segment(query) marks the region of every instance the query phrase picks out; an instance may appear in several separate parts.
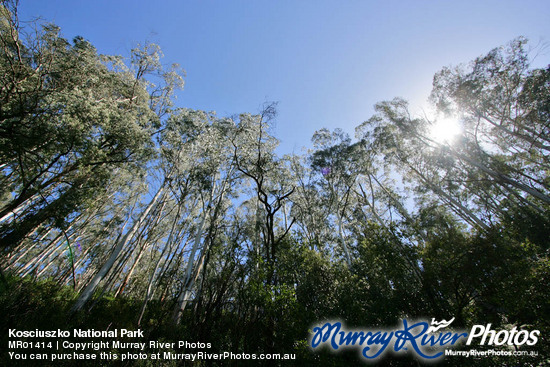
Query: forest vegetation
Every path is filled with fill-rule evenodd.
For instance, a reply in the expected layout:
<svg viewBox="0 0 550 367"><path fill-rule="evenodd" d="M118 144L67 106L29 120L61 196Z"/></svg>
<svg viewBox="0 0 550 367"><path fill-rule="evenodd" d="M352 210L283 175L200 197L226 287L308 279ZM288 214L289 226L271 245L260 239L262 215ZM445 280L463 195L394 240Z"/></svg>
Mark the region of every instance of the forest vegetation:
<svg viewBox="0 0 550 367"><path fill-rule="evenodd" d="M315 131L310 149L301 154L278 155L275 150L279 141L272 135L277 103L265 103L259 111L222 117L213 112L176 107L174 93L184 86L183 68L163 65L161 48L153 44L139 45L128 57L101 55L85 38L64 39L58 26L45 22L19 23L16 7L9 3L0 9L0 249L2 329L141 328L151 340L200 340L222 350L296 353L301 365L346 366L357 363L358 353L312 352L307 345L312 325L325 320L343 319L349 327L393 327L403 318L455 319L454 328L490 323L496 328L535 328L541 331L537 357L526 361L534 366L549 363L550 285L550 67L531 68L532 52L527 40L520 37L464 65L444 68L434 76L430 100L437 113L432 117L414 115L403 98L377 103L374 115L357 126L354 139L341 129ZM430 133L437 120L452 117L460 121L461 133L444 141ZM446 358L442 365L517 365L527 360ZM415 359L387 355L382 365L407 366Z"/></svg>

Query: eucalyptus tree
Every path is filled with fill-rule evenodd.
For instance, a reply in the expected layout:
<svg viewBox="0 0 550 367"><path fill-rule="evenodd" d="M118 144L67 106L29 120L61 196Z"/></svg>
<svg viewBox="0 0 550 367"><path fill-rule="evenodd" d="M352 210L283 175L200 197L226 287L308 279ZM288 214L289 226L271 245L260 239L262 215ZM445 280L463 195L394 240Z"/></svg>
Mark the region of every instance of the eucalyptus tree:
<svg viewBox="0 0 550 367"><path fill-rule="evenodd" d="M192 225L187 235L189 246L177 291L177 304L173 313L173 319L178 323L195 289L196 282L204 268L206 258L214 241L218 235L220 223L231 204L230 200L238 186L235 182L235 164L232 146L228 137L235 125L231 119L217 118L214 113L182 109L172 115L163 134L165 144L162 149L173 165L172 184L181 193L187 192L194 205L185 216L187 221ZM177 197L181 204L183 197Z"/></svg>
<svg viewBox="0 0 550 367"><path fill-rule="evenodd" d="M550 149L549 138L550 129L548 117L549 68L531 69L526 39L518 38L504 47L496 48L484 56L478 58L469 65L456 68L445 68L434 77L434 88L431 97L440 110L460 117L464 125L465 150L454 149L450 152L458 159L481 173L484 178L502 190L503 194L498 196L500 200L504 196L509 200L516 201L517 205L538 207L542 213L550 202L550 187L548 183L549 153Z"/></svg>
<svg viewBox="0 0 550 367"><path fill-rule="evenodd" d="M436 74L431 99L440 109L461 114L466 121L469 129L478 128L472 133L479 144L491 142L499 151L510 155L522 152L533 154L548 165L548 155L540 155L539 151L548 152L550 148L548 117L548 69L530 69L530 53L526 49L528 44L526 38L518 38L505 46L494 49L486 55L479 57L467 66L461 66L453 69L445 68ZM526 155L522 159L532 158Z"/></svg>
<svg viewBox="0 0 550 367"><path fill-rule="evenodd" d="M455 213L472 226L485 230L489 228L480 215L468 200L469 197L464 197L465 191L460 183L465 174L459 165L455 164L457 159L450 147L437 142L429 137L427 131L429 124L425 119L412 117L409 111L407 102L397 98L392 101L378 103L375 107L377 114L364 123L361 129L370 131L372 142L371 148L381 152L385 160L391 164L397 172L403 174L404 179L412 183L416 193L428 199L425 195L430 192L435 193L440 200L451 208Z"/></svg>
<svg viewBox="0 0 550 367"><path fill-rule="evenodd" d="M358 128L359 138L369 152L379 152L385 163L402 175L404 182L415 195L417 211L412 217L423 238L423 246L418 252L422 266L419 271L422 292L434 309L445 309L458 315L460 324L472 317L471 310L497 314L496 320L524 320L517 312L497 307L499 302L508 303L501 298L497 302L495 294L514 284L525 284L530 277L523 273L525 268L538 269L538 259L547 259L548 233L547 119L547 69L530 70L524 40L513 41L507 48L495 49L486 56L478 58L468 68L446 69L435 76L432 98L440 115L455 115L464 127L459 136L451 141L440 141L431 134L435 122L426 117L412 116L405 100L397 99L377 104L375 115ZM530 303L539 295L526 294L525 302ZM444 270L453 265L458 268L447 274ZM538 289L535 284L524 287ZM451 217L449 209L457 215Z"/></svg>
<svg viewBox="0 0 550 367"><path fill-rule="evenodd" d="M144 187L139 178L135 179L121 173L115 176L117 182L106 188L110 195L106 197L102 196L99 201L77 215L68 219L66 227L60 229L50 228L39 238L30 238L24 245L14 250L2 260L7 264L7 269L17 272L23 276L31 274L41 275L45 273L53 277L57 268L67 270L73 265L78 274L86 268L93 269L106 249L111 249L110 243L116 239L112 237L117 228L122 222L126 212L131 209L131 202L136 200L136 197L143 193ZM126 186L124 191L118 190L122 182ZM76 284L82 281L86 284L86 280L80 277L76 280ZM62 260L56 265L53 261L57 259Z"/></svg>
<svg viewBox="0 0 550 367"><path fill-rule="evenodd" d="M99 55L91 44L77 36L71 43L61 36L59 28L51 24L36 24L36 30L19 26L16 2L4 2L0 12L0 70L2 86L0 93L0 166L1 170L0 243L10 267L18 267L22 273L53 271L59 272L61 281L67 277L62 258L66 247L70 254L73 281L76 288L75 266L83 266L81 286L85 288L73 310L81 308L107 274L111 272L107 283L111 288L118 282L118 294L124 289L141 258L155 240L154 235L163 214L166 182L151 188L153 200L143 206L138 204L141 190L135 195L125 195L125 189L151 181L145 177L145 170L155 166L149 161L156 155L153 137L163 130L166 116L171 112L174 91L183 86L182 72L176 64L166 70L160 62L162 55L159 46L148 44L133 49L129 62L122 57ZM100 222L117 227L117 236L95 228ZM116 269L128 269L121 280L110 271L114 265ZM75 244L83 248L76 263L73 252ZM89 241L115 244L95 247L88 245ZM119 202L119 209L109 211L104 208L114 208L110 202Z"/></svg>
<svg viewBox="0 0 550 367"><path fill-rule="evenodd" d="M252 185L253 198L256 204L256 213L255 226L256 238L252 239L256 255L261 255L254 261L264 260L267 266L266 281L268 285L276 285L277 280L275 267L280 243L290 230L294 223L294 219L287 220L285 207L294 192L295 188L288 174L288 166L285 161L276 158L274 151L279 142L269 134L270 125L276 114L276 104L266 104L259 115L244 114L240 116L239 122L232 140L236 167L243 180L248 180ZM282 212L284 218L282 222L278 219Z"/></svg>
<svg viewBox="0 0 550 367"><path fill-rule="evenodd" d="M379 149L409 178L420 183L414 186L418 194L433 192L457 214L474 227L486 231L501 220L509 220L519 212L526 211L538 215L540 221L547 223L546 208L550 201L547 179L548 156L546 145L548 122L545 118L547 72L543 69L529 70L528 56L525 50L525 40L519 39L510 43L507 49L499 48L476 60L468 67L446 68L436 75L431 99L438 109L438 115L454 115L461 123L463 130L452 142L441 142L430 134L434 124L428 117L412 117L406 102L400 99L379 103L376 107L377 114L363 125L363 129L370 131Z"/></svg>
<svg viewBox="0 0 550 367"><path fill-rule="evenodd" d="M73 308L73 312L83 307L97 289L101 281L106 278L104 287L117 288L116 294L120 296L128 284L138 294L146 293L139 321L140 322L148 302L153 296L157 286L167 272L171 272L170 285L175 288L173 296L178 299L178 311L174 311L174 317L177 321L186 304L190 299L195 280L199 276L209 243L215 235L217 221L227 206L225 195L230 191L232 177L231 152L226 146L224 155L224 121L218 121L214 114L185 109L171 111L158 135L158 157L150 168L150 173L155 173L159 182L155 184L151 181L152 199L137 207L133 218L129 218L129 228L122 227L113 250L86 288ZM146 252L155 259L145 270L137 267ZM143 285L141 291L129 282L131 277ZM150 281L138 281L145 277Z"/></svg>
<svg viewBox="0 0 550 367"><path fill-rule="evenodd" d="M144 209L140 211L136 220L134 220L130 228L124 232L124 225L120 231L115 245L107 260L104 262L99 270L81 293L78 299L71 309L71 312L75 312L81 309L92 296L103 279L112 268L115 262L119 256L122 250L128 246L137 232L147 219L149 214L158 203L161 202L165 191L165 185L161 185L147 205Z"/></svg>
<svg viewBox="0 0 550 367"><path fill-rule="evenodd" d="M309 156L305 155L293 155L288 158L290 171L296 182L296 189L292 198L292 208L291 213L292 217L296 219L295 235L300 237L302 242L306 243L310 249L315 250L327 255L333 250L329 245L337 242L333 232L329 223L328 209L321 193L321 189L317 186L318 178L318 173L315 172L308 163Z"/></svg>
<svg viewBox="0 0 550 367"><path fill-rule="evenodd" d="M350 212L354 205L353 190L356 184L358 172L354 163L350 137L339 128L332 133L326 129L322 129L314 133L312 140L315 149L310 158L312 170L317 173L317 181L323 201L329 228L334 227L337 235L337 241L343 253L346 263L351 266L352 259L350 248L351 243L348 237L349 233L347 229L350 218Z"/></svg>
<svg viewBox="0 0 550 367"><path fill-rule="evenodd" d="M82 38L76 37L72 43L61 37L59 28L49 24L42 25L36 33L24 38L13 9L11 13L3 7L0 40L1 109L0 114L0 160L2 188L0 246L5 249L15 247L42 225L62 226L66 217L85 208L91 198L106 194L104 189L118 170L130 170L135 174L144 166L152 151L151 134L160 124L158 113L163 109L161 99L169 99L168 93L181 83L172 70L164 75L167 81L161 95L151 95L148 90L154 88L146 78L152 73L160 73L157 49L150 46L134 50L130 66L124 66L121 58L98 55L94 47Z"/></svg>

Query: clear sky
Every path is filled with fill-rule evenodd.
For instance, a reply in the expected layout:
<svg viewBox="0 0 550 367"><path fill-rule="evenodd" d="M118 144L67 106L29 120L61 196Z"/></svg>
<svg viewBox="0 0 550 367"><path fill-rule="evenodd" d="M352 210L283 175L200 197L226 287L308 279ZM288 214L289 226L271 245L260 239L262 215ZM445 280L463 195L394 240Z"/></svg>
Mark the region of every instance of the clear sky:
<svg viewBox="0 0 550 367"><path fill-rule="evenodd" d="M257 113L264 101L279 101L275 135L282 141L280 153L299 152L301 147L309 145L313 132L323 127L331 129L340 127L353 136L354 127L370 117L375 103L398 96L409 100L413 109L424 105L430 91L433 75L442 67L466 62L521 35L528 37L534 46L539 43L548 45L536 61L539 67L550 63L550 0L497 1L445 0L372 1L274 0L265 1L197 0L144 1L140 0L21 0L20 19L39 16L60 26L65 37L70 39L79 35L90 41L101 53L128 56L132 48L147 41L160 44L165 55L163 62L168 65L177 62L187 71L185 90L178 95L178 106L217 112L220 117L242 112Z"/></svg>

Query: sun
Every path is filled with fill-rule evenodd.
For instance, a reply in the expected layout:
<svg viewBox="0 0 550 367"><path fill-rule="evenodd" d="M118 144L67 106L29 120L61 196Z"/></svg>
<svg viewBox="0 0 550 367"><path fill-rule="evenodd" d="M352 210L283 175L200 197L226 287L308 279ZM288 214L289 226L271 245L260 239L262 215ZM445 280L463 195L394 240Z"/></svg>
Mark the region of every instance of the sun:
<svg viewBox="0 0 550 367"><path fill-rule="evenodd" d="M453 143L456 138L462 134L462 126L459 120L455 118L447 118L436 119L435 121L431 126L429 132L429 137L433 140L439 143Z"/></svg>

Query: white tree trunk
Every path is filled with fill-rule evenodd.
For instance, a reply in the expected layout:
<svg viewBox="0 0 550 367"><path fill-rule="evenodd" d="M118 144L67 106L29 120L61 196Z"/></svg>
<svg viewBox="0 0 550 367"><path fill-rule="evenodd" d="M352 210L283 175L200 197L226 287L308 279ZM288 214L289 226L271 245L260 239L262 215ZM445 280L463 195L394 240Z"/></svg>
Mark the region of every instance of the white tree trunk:
<svg viewBox="0 0 550 367"><path fill-rule="evenodd" d="M107 261L104 264L100 270L82 292L80 296L69 312L74 313L81 309L91 297L99 284L112 267L116 259L122 250L124 248L129 244L132 238L148 215L151 210L159 200L164 191L164 183L159 189L147 207L142 213L139 219L134 224L130 230L119 240L117 245Z"/></svg>

